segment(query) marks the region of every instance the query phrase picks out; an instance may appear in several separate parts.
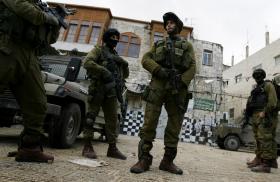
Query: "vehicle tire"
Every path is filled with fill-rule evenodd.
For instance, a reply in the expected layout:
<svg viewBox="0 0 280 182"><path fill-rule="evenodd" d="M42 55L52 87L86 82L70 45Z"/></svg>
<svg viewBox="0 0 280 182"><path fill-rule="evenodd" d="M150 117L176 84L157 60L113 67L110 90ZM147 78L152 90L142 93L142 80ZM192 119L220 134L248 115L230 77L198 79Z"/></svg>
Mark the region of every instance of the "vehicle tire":
<svg viewBox="0 0 280 182"><path fill-rule="evenodd" d="M217 142L218 147L222 149L225 149L224 142L225 141L221 138L218 138L216 144Z"/></svg>
<svg viewBox="0 0 280 182"><path fill-rule="evenodd" d="M53 121L50 128L49 129L49 138L50 144L52 147L63 148L68 148L72 146L76 139L77 135L78 135L81 123L81 111L79 105L75 103L72 103L62 107L62 110L60 116Z"/></svg>
<svg viewBox="0 0 280 182"><path fill-rule="evenodd" d="M237 151L239 149L240 145L240 140L237 136L231 135L230 135L226 137L224 141L224 146L226 150Z"/></svg>

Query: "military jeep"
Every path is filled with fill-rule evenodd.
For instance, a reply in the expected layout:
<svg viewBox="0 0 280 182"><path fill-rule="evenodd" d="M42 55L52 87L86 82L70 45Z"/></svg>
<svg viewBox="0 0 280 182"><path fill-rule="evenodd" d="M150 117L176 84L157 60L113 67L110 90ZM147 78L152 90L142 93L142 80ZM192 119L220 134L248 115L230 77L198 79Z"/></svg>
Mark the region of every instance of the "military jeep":
<svg viewBox="0 0 280 182"><path fill-rule="evenodd" d="M47 115L44 124L44 131L48 134L49 142L52 147L65 148L71 147L75 141L77 136L80 134L83 128L87 111L87 95L88 93L87 88L89 84L86 74L86 70L81 65L82 58L75 56L43 56L39 58L42 69L42 77L43 79L47 97ZM20 109L10 90L6 90L4 94L0 95L0 126L10 126L14 124L22 124L22 119ZM105 123L102 110L94 123L94 129L102 135L105 136ZM119 113L119 121L122 119ZM119 128L116 129L119 133Z"/></svg>
<svg viewBox="0 0 280 182"><path fill-rule="evenodd" d="M254 136L251 125L249 124L244 125L242 120L239 124L230 124L226 122L222 123L221 123L215 128L213 133L215 141L219 148L233 151L237 151L240 147L245 147L248 149L253 149L255 146L255 141ZM277 128L276 135L276 140L278 147L278 156L280 152L280 128L279 123Z"/></svg>

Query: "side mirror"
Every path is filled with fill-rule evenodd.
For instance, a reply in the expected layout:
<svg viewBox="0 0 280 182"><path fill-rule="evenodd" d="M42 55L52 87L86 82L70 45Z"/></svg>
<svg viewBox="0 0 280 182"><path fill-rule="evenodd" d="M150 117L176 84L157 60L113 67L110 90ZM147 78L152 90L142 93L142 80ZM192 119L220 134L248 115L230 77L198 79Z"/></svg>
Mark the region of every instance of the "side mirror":
<svg viewBox="0 0 280 182"><path fill-rule="evenodd" d="M77 77L79 73L82 61L80 58L78 58L74 57L76 58L71 58L71 59L68 65L64 76L67 82L68 81L72 81L72 82L76 81Z"/></svg>

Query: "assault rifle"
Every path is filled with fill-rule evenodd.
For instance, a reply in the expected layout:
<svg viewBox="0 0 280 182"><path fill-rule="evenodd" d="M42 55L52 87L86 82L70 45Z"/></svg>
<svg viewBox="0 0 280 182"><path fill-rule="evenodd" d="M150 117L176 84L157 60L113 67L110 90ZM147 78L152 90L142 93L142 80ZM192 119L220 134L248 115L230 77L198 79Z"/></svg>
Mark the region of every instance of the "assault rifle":
<svg viewBox="0 0 280 182"><path fill-rule="evenodd" d="M106 57L108 62L107 63L105 66L112 74L115 82L114 86L116 91L116 95L118 100L120 104L122 116L124 118L126 114L126 103L125 103L123 98L123 94L125 87L125 82L121 77L121 73L119 72L119 68L117 65L118 60L116 59L120 59L116 56L113 56L107 53L105 52L107 51L103 51L104 56Z"/></svg>
<svg viewBox="0 0 280 182"><path fill-rule="evenodd" d="M38 0L37 3L36 3L39 8L43 11L54 16L58 19L60 26L61 26L65 29L69 28L68 27L68 25L64 20L64 18L67 16L72 15L76 13L76 10L74 9L70 9L65 7L64 5L60 4L55 7L49 7L47 3L43 2L40 0Z"/></svg>
<svg viewBox="0 0 280 182"><path fill-rule="evenodd" d="M243 114L243 116L242 121L243 121L241 125L241 128L245 128L247 126L245 125L250 125L250 121L249 123L250 119L250 116L251 118L252 114L250 110L246 108Z"/></svg>
<svg viewBox="0 0 280 182"><path fill-rule="evenodd" d="M180 103L178 96L178 93L179 87L178 83L181 82L181 75L179 74L177 69L175 69L174 65L173 61L174 62L175 49L172 40L169 38L167 38L166 44L167 50L167 54L166 61L165 65L169 68L169 81L172 88L172 95L174 95L175 102L177 106L178 106L181 111L185 111L185 110L184 106Z"/></svg>

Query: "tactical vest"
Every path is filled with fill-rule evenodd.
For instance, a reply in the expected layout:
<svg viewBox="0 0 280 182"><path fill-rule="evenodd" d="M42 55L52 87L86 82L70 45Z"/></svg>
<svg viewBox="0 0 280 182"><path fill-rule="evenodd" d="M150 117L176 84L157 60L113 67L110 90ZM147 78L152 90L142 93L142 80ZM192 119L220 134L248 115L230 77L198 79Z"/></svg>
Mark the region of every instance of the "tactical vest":
<svg viewBox="0 0 280 182"><path fill-rule="evenodd" d="M121 78L122 78L122 71L121 66L114 61L114 59L117 59L117 53L115 54L108 51L110 50L104 50L108 48L102 47L101 48L101 55L99 61L98 59L98 64L100 64L100 65L105 67L106 68L115 76L117 76L113 73L116 71L117 71L118 75L116 75ZM110 64L111 61L115 62L114 64ZM113 60L108 60L111 59ZM114 66L115 63L115 68ZM116 68L117 70L115 70Z"/></svg>
<svg viewBox="0 0 280 182"><path fill-rule="evenodd" d="M264 88L264 84L260 85L257 85L257 87L251 91L251 95L248 105L249 108L253 110L251 111L260 111L264 109L268 101L267 94L265 92Z"/></svg>
<svg viewBox="0 0 280 182"><path fill-rule="evenodd" d="M186 60L185 58L185 54L187 54L188 48L188 44L187 40L181 40L183 39L179 40L176 40L174 44L175 54L176 55L173 55L174 60L173 61L174 68L182 72L186 71L190 66L191 60ZM163 67L168 68L167 64L166 66L166 62L168 51L166 45L166 41L164 40L160 40L155 43L155 45L154 60Z"/></svg>
<svg viewBox="0 0 280 182"><path fill-rule="evenodd" d="M59 35L59 28L44 24L39 26L36 26L32 24L20 17L10 10L1 2L0 3L0 32L1 32L7 35L14 41L25 42L33 47L36 47L40 45L46 44L50 44L55 43Z"/></svg>

